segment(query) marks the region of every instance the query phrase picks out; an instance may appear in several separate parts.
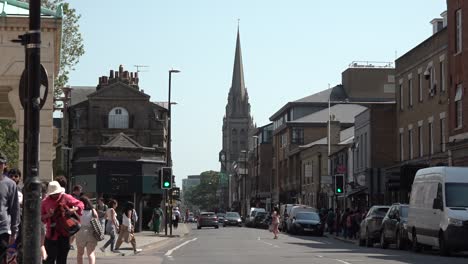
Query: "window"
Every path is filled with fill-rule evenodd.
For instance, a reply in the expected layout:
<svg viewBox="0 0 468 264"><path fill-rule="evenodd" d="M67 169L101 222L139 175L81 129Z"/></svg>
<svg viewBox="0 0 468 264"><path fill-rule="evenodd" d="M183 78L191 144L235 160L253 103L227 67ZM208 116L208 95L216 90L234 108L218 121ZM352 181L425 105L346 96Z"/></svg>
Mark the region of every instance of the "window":
<svg viewBox="0 0 468 264"><path fill-rule="evenodd" d="M423 149L424 151L423 144L423 134L422 123L421 126L418 127L418 137L419 153L419 157L423 157L424 155Z"/></svg>
<svg viewBox="0 0 468 264"><path fill-rule="evenodd" d="M445 133L445 118L441 118L440 121L440 137L441 151L444 152L446 151Z"/></svg>
<svg viewBox="0 0 468 264"><path fill-rule="evenodd" d="M434 123L430 122L428 124L428 131L429 147L429 152L431 155L434 154L434 150L433 137L433 124Z"/></svg>
<svg viewBox="0 0 468 264"><path fill-rule="evenodd" d="M444 61L441 61L440 64L440 69L439 80L440 90L441 92L445 92L445 65Z"/></svg>
<svg viewBox="0 0 468 264"><path fill-rule="evenodd" d="M129 128L129 115L126 109L125 109L121 107L115 107L109 112L108 121L108 128L122 129L126 129Z"/></svg>
<svg viewBox="0 0 468 264"><path fill-rule="evenodd" d="M408 132L408 156L410 160L413 159L413 150L412 129L409 129Z"/></svg>
<svg viewBox="0 0 468 264"><path fill-rule="evenodd" d="M455 112L455 116L457 128L461 128L463 124L463 109L462 104L463 88L461 84L460 83L457 87L456 93L454 101L455 101L455 108L456 106Z"/></svg>
<svg viewBox="0 0 468 264"><path fill-rule="evenodd" d="M304 142L304 132L303 128L293 128L292 133L292 138L291 143L294 144L303 144Z"/></svg>
<svg viewBox="0 0 468 264"><path fill-rule="evenodd" d="M400 95L400 109L403 110L404 108L404 102L403 98L404 96L403 85L401 84L399 85Z"/></svg>
<svg viewBox="0 0 468 264"><path fill-rule="evenodd" d="M422 102L423 100L423 82L422 75L420 72L418 75L418 79L419 95L419 102Z"/></svg>
<svg viewBox="0 0 468 264"><path fill-rule="evenodd" d="M455 15L456 21L456 42L456 53L461 53L462 51L462 10L460 9L459 8L456 12L456 17Z"/></svg>
<svg viewBox="0 0 468 264"><path fill-rule="evenodd" d="M428 70L429 71L429 75L428 88L429 94L431 97L435 95L434 78L434 67L431 66Z"/></svg>
<svg viewBox="0 0 468 264"><path fill-rule="evenodd" d="M404 140L403 133L404 132L400 131L400 136L399 134L400 142L400 160L403 161L404 161L404 150L403 146Z"/></svg>
<svg viewBox="0 0 468 264"><path fill-rule="evenodd" d="M409 79L408 82L408 103L409 107L412 107L413 105L413 90L412 79Z"/></svg>
<svg viewBox="0 0 468 264"><path fill-rule="evenodd" d="M286 147L287 143L288 145L287 138L287 134L285 133L281 135L281 147L284 147L282 148Z"/></svg>

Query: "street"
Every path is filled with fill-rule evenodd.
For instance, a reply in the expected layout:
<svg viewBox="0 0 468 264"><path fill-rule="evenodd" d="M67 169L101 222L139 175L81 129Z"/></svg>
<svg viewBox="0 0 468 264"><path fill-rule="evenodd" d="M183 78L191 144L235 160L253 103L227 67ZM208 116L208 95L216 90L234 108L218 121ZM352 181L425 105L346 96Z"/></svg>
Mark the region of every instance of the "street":
<svg viewBox="0 0 468 264"><path fill-rule="evenodd" d="M113 263L124 260L134 263L157 263L170 264L207 263L221 264L226 263L281 263L286 262L290 264L302 263L333 264L387 264L404 263L417 264L448 263L468 263L468 254L463 254L452 257L440 257L437 251L426 252L418 254L408 251L402 251L394 249L381 250L377 245L373 248L367 248L340 241L332 237L294 236L281 234L278 240L272 239L272 234L265 230L246 228L231 227L215 229L209 228L198 230L194 224L190 235L180 238L176 238L148 249L136 256L108 258L98 258L97 263Z"/></svg>

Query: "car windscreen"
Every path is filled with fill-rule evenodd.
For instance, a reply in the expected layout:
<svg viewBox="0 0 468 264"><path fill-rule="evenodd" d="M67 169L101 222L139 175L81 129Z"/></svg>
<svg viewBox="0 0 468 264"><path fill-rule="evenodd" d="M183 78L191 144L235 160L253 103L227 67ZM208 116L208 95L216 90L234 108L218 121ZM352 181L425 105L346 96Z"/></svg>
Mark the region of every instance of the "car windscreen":
<svg viewBox="0 0 468 264"><path fill-rule="evenodd" d="M446 183L445 187L446 205L448 207L459 207L468 208L468 183Z"/></svg>
<svg viewBox="0 0 468 264"><path fill-rule="evenodd" d="M407 206L402 206L401 209L401 217L406 218L408 217L408 213L409 207Z"/></svg>
<svg viewBox="0 0 468 264"><path fill-rule="evenodd" d="M213 217L216 215L213 213L205 213L200 215L202 216L200 217Z"/></svg>
<svg viewBox="0 0 468 264"><path fill-rule="evenodd" d="M389 209L390 208L384 207L378 207L380 208L375 208L372 213L372 215L380 216L384 217Z"/></svg>
<svg viewBox="0 0 468 264"><path fill-rule="evenodd" d="M296 214L296 219L301 220L314 220L319 221L320 219L318 214L311 212L301 212Z"/></svg>
<svg viewBox="0 0 468 264"><path fill-rule="evenodd" d="M230 217L235 218L236 217L240 218L240 215L238 213L232 212L233 213L228 213L227 212L226 217Z"/></svg>

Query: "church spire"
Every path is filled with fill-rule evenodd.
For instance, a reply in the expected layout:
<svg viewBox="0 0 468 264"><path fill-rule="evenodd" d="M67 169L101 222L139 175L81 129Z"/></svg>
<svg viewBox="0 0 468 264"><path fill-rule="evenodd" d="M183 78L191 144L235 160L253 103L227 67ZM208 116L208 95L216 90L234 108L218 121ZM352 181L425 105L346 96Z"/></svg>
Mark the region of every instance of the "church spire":
<svg viewBox="0 0 468 264"><path fill-rule="evenodd" d="M245 90L244 76L243 69L242 57L240 39L239 29L239 25L238 24L237 38L235 56L233 71L231 90L231 93L236 96L239 96L239 99L244 100L246 95Z"/></svg>

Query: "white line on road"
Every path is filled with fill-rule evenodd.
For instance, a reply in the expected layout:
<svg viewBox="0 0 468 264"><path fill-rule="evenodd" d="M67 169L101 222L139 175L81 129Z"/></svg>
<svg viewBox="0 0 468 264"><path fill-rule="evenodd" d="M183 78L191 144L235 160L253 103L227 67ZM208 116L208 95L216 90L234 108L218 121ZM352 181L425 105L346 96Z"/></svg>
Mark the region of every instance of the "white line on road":
<svg viewBox="0 0 468 264"><path fill-rule="evenodd" d="M337 259L333 259L344 264L352 264L343 260Z"/></svg>
<svg viewBox="0 0 468 264"><path fill-rule="evenodd" d="M173 252L185 245L196 240L197 240L197 238L193 238L195 239L189 240L179 245L168 251L167 252L165 255L166 256L171 256Z"/></svg>

